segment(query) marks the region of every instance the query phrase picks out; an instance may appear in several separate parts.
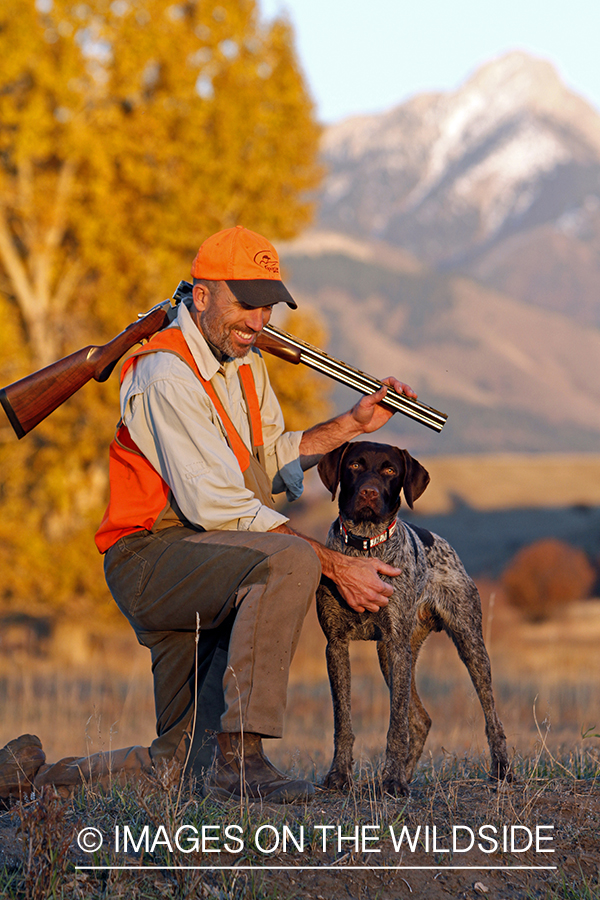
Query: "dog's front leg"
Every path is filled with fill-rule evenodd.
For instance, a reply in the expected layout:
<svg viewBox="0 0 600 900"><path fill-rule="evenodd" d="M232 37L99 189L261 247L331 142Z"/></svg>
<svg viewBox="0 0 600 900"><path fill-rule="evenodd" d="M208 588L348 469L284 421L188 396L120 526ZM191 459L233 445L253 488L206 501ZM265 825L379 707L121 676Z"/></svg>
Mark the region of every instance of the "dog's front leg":
<svg viewBox="0 0 600 900"><path fill-rule="evenodd" d="M409 792L406 770L409 750L409 710L412 656L410 645L409 635L394 635L392 639L385 642L385 646L389 669L390 707L390 723L387 738L386 756L382 782L383 793L408 796Z"/></svg>
<svg viewBox="0 0 600 900"><path fill-rule="evenodd" d="M349 642L339 639L331 640L327 643L326 654L327 667L332 696L334 715L334 756L330 769L323 782L327 789L346 790L351 786L352 780L353 751L354 737L351 720L351 682L349 648Z"/></svg>

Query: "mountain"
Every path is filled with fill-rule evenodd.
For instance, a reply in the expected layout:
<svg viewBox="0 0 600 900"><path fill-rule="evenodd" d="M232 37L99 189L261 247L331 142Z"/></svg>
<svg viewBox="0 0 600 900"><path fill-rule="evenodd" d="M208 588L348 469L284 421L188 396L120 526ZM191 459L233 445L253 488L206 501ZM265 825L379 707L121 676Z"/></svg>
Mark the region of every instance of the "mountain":
<svg viewBox="0 0 600 900"><path fill-rule="evenodd" d="M380 378L392 372L418 389L420 400L449 414L448 422L439 436L396 414L387 430L390 437L421 453L524 451L539 452L598 452L600 445L600 113L564 85L550 63L516 51L486 64L453 93L420 94L384 114L349 118L324 130L322 153L327 173L317 200L317 227L280 250L293 295L323 319L330 334L330 353ZM347 404L354 395L340 388L336 404Z"/></svg>
<svg viewBox="0 0 600 900"><path fill-rule="evenodd" d="M434 270L406 251L379 242L363 241L342 234L314 232L280 248L287 283L303 309L322 319L329 334L328 352L379 378L393 373L417 389L422 402L448 413L449 420L439 435L397 414L379 439L397 441L419 453L453 453L503 451L597 451L600 444L600 329L583 325L560 313L543 309L498 292L462 275ZM348 388L340 388L335 405L342 409L357 397ZM288 327L293 331L293 314Z"/></svg>
<svg viewBox="0 0 600 900"><path fill-rule="evenodd" d="M326 128L323 140L323 161L328 171L318 198L318 228L360 239L378 240L403 249L436 271L459 273L531 305L564 313L579 323L600 326L600 113L564 85L550 63L516 51L486 64L455 92L419 95L384 114L350 118Z"/></svg>

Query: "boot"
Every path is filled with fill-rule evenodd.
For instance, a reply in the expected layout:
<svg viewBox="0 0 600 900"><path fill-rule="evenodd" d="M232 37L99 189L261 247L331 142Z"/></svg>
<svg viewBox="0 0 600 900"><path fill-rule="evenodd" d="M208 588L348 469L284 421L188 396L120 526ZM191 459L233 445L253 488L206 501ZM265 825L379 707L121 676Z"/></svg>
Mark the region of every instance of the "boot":
<svg viewBox="0 0 600 900"><path fill-rule="evenodd" d="M303 780L293 780L277 770L264 754L260 735L251 733L221 733L216 736L217 744L213 766L204 783L204 795L221 799L239 799L243 796L250 800L257 800L274 803L296 803L308 801L314 795L314 787L310 782Z"/></svg>
<svg viewBox="0 0 600 900"><path fill-rule="evenodd" d="M34 735L25 734L11 741L0 750L0 799L6 800L11 797L19 797L33 790L33 778L45 761L45 756L40 739Z"/></svg>

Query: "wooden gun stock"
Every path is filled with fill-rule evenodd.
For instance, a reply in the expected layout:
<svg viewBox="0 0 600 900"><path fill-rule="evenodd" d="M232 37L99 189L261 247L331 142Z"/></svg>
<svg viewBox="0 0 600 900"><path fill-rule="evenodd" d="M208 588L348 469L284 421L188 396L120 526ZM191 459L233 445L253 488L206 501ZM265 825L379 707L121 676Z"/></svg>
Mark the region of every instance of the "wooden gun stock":
<svg viewBox="0 0 600 900"><path fill-rule="evenodd" d="M168 323L168 311L162 303L104 345L86 347L0 390L0 401L18 438L23 437L92 379L102 383L108 378L119 360L130 348L153 335Z"/></svg>
<svg viewBox="0 0 600 900"><path fill-rule="evenodd" d="M18 438L22 438L93 378L100 383L108 378L119 360L134 346L166 327L174 318L178 302L190 303L192 287L188 282L181 281L173 296L173 301L167 300L159 304L106 344L99 346L88 346L0 390L0 402ZM302 363L364 394L375 392L383 385L380 381L331 357L309 344L272 326L266 326L256 341L256 347L293 364ZM398 394L390 388L383 402L389 407L439 432L447 419L446 415L419 402Z"/></svg>
<svg viewBox="0 0 600 900"><path fill-rule="evenodd" d="M106 344L99 346L89 346L77 351L38 371L0 390L0 402L18 438L22 438L92 379L101 382L107 380L120 359L133 347L167 326L173 317L171 302L166 301L154 308ZM292 363L299 363L300 352L271 336L261 335L257 344L261 349Z"/></svg>

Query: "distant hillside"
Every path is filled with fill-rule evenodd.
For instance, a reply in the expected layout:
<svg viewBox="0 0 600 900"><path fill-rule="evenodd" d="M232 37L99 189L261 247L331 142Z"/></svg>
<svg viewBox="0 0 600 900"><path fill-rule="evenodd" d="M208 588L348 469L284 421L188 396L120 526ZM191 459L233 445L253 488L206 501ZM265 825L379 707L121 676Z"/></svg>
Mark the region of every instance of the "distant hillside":
<svg viewBox="0 0 600 900"><path fill-rule="evenodd" d="M330 336L328 351L378 378L394 373L418 389L420 400L449 414L449 420L440 436L396 414L388 427L389 439L403 441L416 452L449 453L496 451L597 451L600 444L600 330L583 326L560 314L526 304L476 283L471 279L426 268L407 253L334 235L316 233L281 249L288 284L304 308L311 306L324 321ZM348 403L355 395L344 388L338 403Z"/></svg>
<svg viewBox="0 0 600 900"><path fill-rule="evenodd" d="M327 128L323 142L323 160L329 171L319 197L319 228L399 246L436 270L461 272L527 303L564 313L579 323L600 325L600 113L564 86L550 63L516 52L486 64L455 92L419 95L385 114L350 118Z"/></svg>

